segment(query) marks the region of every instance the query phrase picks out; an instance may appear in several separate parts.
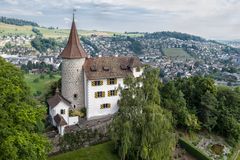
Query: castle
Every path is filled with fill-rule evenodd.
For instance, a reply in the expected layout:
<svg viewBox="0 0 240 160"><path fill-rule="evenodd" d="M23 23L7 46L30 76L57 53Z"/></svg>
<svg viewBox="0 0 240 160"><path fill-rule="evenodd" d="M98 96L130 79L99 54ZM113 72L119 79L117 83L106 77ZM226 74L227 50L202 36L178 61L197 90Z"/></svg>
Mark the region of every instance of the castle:
<svg viewBox="0 0 240 160"><path fill-rule="evenodd" d="M65 127L75 125L79 123L79 116L70 114L75 111L79 111L85 107L86 112L86 120L96 119L102 117L114 114L118 111L118 107L117 103L120 98L118 88L119 86L124 87L124 78L131 76L132 77L140 77L143 72L143 65L137 57L118 56L100 57L91 57L87 55L81 44L79 39L75 22L73 17L72 26L67 45L60 55L62 59L61 80L61 93L57 90L55 95L48 99L49 110L49 114L52 124L57 127L60 135L63 135Z"/></svg>

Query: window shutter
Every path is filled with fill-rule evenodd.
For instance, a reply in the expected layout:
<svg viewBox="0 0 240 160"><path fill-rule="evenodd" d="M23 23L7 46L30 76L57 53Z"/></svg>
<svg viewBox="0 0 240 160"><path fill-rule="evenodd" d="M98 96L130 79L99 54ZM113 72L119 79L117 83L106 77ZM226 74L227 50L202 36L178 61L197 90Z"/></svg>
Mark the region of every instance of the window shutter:
<svg viewBox="0 0 240 160"><path fill-rule="evenodd" d="M110 83L110 79L107 79L107 85L111 84Z"/></svg>
<svg viewBox="0 0 240 160"><path fill-rule="evenodd" d="M100 81L100 85L103 85L103 81Z"/></svg>
<svg viewBox="0 0 240 160"><path fill-rule="evenodd" d="M98 96L98 92L95 92L95 98L99 97Z"/></svg>
<svg viewBox="0 0 240 160"><path fill-rule="evenodd" d="M117 78L114 79L114 84L117 84Z"/></svg>
<svg viewBox="0 0 240 160"><path fill-rule="evenodd" d="M93 80L92 82L92 86L95 86L95 82Z"/></svg>
<svg viewBox="0 0 240 160"><path fill-rule="evenodd" d="M105 97L105 92L102 92L102 97Z"/></svg>
<svg viewBox="0 0 240 160"><path fill-rule="evenodd" d="M111 91L108 91L108 97L112 96L111 95Z"/></svg>

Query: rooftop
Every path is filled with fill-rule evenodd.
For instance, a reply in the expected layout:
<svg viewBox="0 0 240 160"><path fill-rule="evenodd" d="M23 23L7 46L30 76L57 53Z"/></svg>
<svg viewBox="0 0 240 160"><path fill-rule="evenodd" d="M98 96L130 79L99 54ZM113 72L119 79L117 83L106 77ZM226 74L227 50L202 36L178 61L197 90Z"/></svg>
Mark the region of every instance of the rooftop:
<svg viewBox="0 0 240 160"><path fill-rule="evenodd" d="M83 67L87 77L87 79L92 80L98 79L113 78L118 78L123 77L133 76L132 70L131 69L136 67L140 67L143 65L137 57L131 57L123 56L117 57L111 56L113 57L101 57L87 58Z"/></svg>

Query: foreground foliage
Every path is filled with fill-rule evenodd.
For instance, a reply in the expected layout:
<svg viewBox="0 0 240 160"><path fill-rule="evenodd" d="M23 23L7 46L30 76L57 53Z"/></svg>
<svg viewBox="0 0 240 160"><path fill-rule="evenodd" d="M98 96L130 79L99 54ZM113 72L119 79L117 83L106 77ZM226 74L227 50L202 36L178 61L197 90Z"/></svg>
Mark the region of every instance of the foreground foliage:
<svg viewBox="0 0 240 160"><path fill-rule="evenodd" d="M233 88L222 86L216 86L213 80L209 78L203 77L192 77L190 78L178 79L174 81L171 81L164 85L160 90L163 106L172 112L174 116L177 127L184 128L187 130L199 130L200 128L219 134L223 136L227 139L230 144L235 145L240 142L240 95L239 88Z"/></svg>
<svg viewBox="0 0 240 160"><path fill-rule="evenodd" d="M1 57L0 60L0 123L0 159L23 160L30 160L45 159L49 149L49 144L46 138L42 136L41 132L43 131L44 127L42 121L44 117L45 109L37 104L31 97L23 76L22 72L9 63L5 62Z"/></svg>
<svg viewBox="0 0 240 160"><path fill-rule="evenodd" d="M121 159L140 159L151 160L168 159L172 159L172 153L174 149L175 145L175 136L173 132L172 120L172 116L170 112L160 107L160 97L158 89L159 85L158 72L157 70L146 71L144 78L142 80L138 81L131 79L126 80L126 89L121 89L121 98L119 102L119 106L120 106L118 114L114 118L111 130L111 135L112 139L115 143L116 148ZM142 83L144 85L141 87Z"/></svg>

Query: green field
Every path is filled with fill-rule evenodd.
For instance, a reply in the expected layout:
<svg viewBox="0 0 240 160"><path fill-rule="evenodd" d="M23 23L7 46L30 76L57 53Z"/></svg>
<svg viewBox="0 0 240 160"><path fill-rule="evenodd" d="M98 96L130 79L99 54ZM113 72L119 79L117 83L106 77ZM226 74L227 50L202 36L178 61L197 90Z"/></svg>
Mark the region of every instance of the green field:
<svg viewBox="0 0 240 160"><path fill-rule="evenodd" d="M28 36L32 34L33 35L34 33L32 31L32 27L30 26L20 26L12 25L1 23L0 24L0 36L7 35L12 35L10 34L19 35L28 35Z"/></svg>
<svg viewBox="0 0 240 160"><path fill-rule="evenodd" d="M26 35L31 36L29 35L34 35L36 34L32 32L32 26L19 26L1 23L0 24L0 36L7 35ZM40 30L44 37L48 38L52 38L59 39L66 38L69 36L70 28L68 29L51 29L40 27L35 27ZM123 35L133 37L138 37L143 35L141 34L126 34L118 32L103 31L89 30L78 30L78 33L83 36L89 36L93 34L97 35L106 36L120 35Z"/></svg>
<svg viewBox="0 0 240 160"><path fill-rule="evenodd" d="M42 74L44 75L44 79L42 79L40 78L40 74L25 74L25 78L26 82L30 88L32 94L36 94L37 91L40 91L41 95L45 93L50 86L51 83L60 79L60 75L54 75L54 77L52 78L48 77L50 76L46 74ZM36 82L33 81L36 79L38 79L38 81Z"/></svg>
<svg viewBox="0 0 240 160"><path fill-rule="evenodd" d="M185 51L181 48L167 48L163 49L165 55L169 57L174 57L187 58L191 58L191 56Z"/></svg>
<svg viewBox="0 0 240 160"><path fill-rule="evenodd" d="M112 142L108 142L106 143L97 145L85 148L80 149L75 151L65 153L55 156L49 158L48 160L120 160L117 155L113 153L113 150L114 146Z"/></svg>

